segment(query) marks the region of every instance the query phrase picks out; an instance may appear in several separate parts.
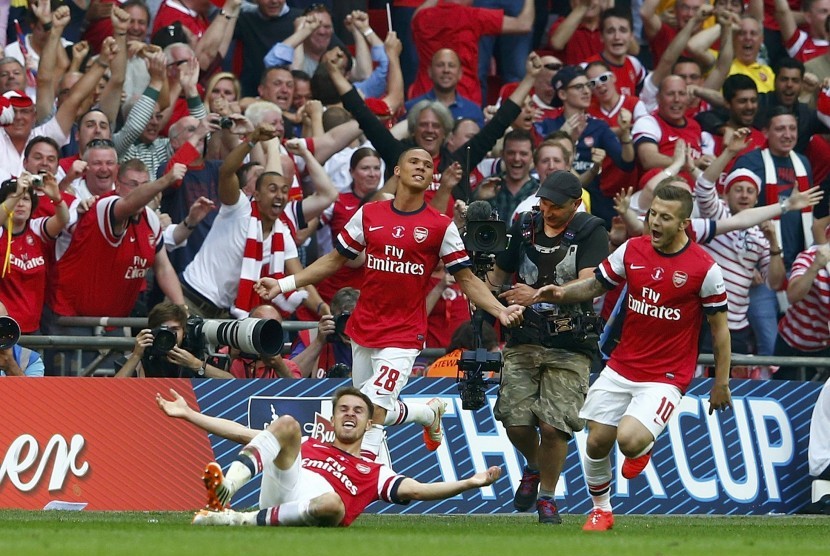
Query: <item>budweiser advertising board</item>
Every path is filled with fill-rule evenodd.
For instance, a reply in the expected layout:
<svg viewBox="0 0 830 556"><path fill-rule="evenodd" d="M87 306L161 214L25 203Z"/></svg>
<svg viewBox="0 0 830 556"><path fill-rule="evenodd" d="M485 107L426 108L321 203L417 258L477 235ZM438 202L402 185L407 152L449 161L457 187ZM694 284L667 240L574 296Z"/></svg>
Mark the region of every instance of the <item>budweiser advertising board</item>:
<svg viewBox="0 0 830 556"><path fill-rule="evenodd" d="M87 510L190 510L204 505L204 487L200 479L202 467L214 457L206 434L184 422L166 417L155 405L155 392L167 393L169 388L175 388L193 407L197 407L190 381L176 379L124 380L93 378L5 378L0 381L0 421L4 424L0 429L0 508L42 509L52 501L86 504Z"/></svg>

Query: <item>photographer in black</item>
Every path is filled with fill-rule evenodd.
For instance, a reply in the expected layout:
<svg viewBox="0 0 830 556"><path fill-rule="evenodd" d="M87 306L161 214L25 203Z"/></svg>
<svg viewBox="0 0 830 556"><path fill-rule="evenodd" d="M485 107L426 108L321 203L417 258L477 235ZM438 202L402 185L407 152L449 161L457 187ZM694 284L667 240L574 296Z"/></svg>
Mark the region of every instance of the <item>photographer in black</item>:
<svg viewBox="0 0 830 556"><path fill-rule="evenodd" d="M338 290L332 298L330 308L333 315L324 315L320 320L317 330L305 330L300 332L292 347L291 359L300 367L303 377L318 378L346 378L351 376L352 358L351 343L345 332L346 323L356 304L360 294L359 290L349 287L345 287Z"/></svg>
<svg viewBox="0 0 830 556"><path fill-rule="evenodd" d="M121 378L136 376L141 377L192 378L232 378L230 373L206 363L182 347L186 331L188 316L184 308L168 301L155 305L148 314L148 328L141 330L135 339L135 346L130 356L115 376Z"/></svg>
<svg viewBox="0 0 830 556"><path fill-rule="evenodd" d="M601 326L589 303L559 306L546 303L530 304L537 289L548 284L562 285L593 274L594 269L608 254L608 237L600 219L577 210L581 203L582 188L577 177L567 171L555 171L544 180L537 194L540 198L538 210L522 214L512 228L509 249L496 255L496 266L487 277L493 288L500 288L513 274L517 273L517 283L498 297L508 302L529 306L522 326L509 330L495 417L503 423L511 442L527 461L519 487L514 496L514 507L521 512L536 506L540 523L555 524L562 523L554 499L554 491L567 456L568 442L574 432L583 429L585 424L578 416L588 390L590 369L597 352L597 342Z"/></svg>

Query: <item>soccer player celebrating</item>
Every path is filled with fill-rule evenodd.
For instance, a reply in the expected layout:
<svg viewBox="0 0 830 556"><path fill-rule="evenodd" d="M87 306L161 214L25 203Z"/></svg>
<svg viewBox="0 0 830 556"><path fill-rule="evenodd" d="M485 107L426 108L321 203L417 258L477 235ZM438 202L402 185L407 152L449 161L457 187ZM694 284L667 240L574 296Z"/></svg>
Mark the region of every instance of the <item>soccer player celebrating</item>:
<svg viewBox="0 0 830 556"><path fill-rule="evenodd" d="M170 417L183 419L209 432L245 445L225 477L216 462L208 464L204 477L209 497L208 510L202 510L194 516L193 525L349 526L376 499L406 505L411 500L438 500L452 497L465 491L490 485L499 478L501 470L497 465L463 480L425 484L395 473L387 466L360 458L360 449L364 435L371 427L373 405L368 396L352 387L338 389L332 399L335 440L331 445L311 440L301 443L301 426L292 416L284 415L276 419L263 431L254 430L225 419L207 416L189 407L182 397L171 388L172 401L157 393L156 400L159 407ZM262 473L259 511L239 512L223 508L237 490L258 473Z"/></svg>
<svg viewBox="0 0 830 556"><path fill-rule="evenodd" d="M595 276L572 282L564 287L549 285L539 289L535 300L570 303L591 299L624 282L628 283L627 312L619 343L602 373L590 388L580 416L588 420L589 432L583 466L588 489L593 501L593 508L583 529L592 531L612 529L614 523L610 501L611 467L609 455L616 440L625 456L621 473L627 480L635 477L647 466L655 439L665 427L693 377L698 353L698 338L704 312L711 328L715 360L715 377L710 396L710 412L732 406L728 382L730 362L730 336L727 321L727 299L721 269L706 252L686 236L693 204L691 193L677 186L661 185L656 188L648 216L651 234L630 239L608 257L595 271Z"/></svg>
<svg viewBox="0 0 830 556"><path fill-rule="evenodd" d="M393 172L399 181L395 199L362 205L337 238L334 250L296 274L279 279L260 278L254 290L267 300L305 285L317 283L365 251L365 277L356 307L348 322L346 333L352 341L353 360L352 381L375 405L375 422L365 436L363 449L377 456L383 442L383 424L405 423L397 399L408 380L414 362L425 342L427 317L425 299L431 273L440 258L461 288L474 304L499 319L503 327L521 323L523 307L516 305L504 307L470 269L470 262L457 228L451 219L426 204L424 196L433 178L433 158L425 149L411 148L402 153ZM441 439L440 418L444 407L440 405L424 406L424 416L412 418L426 427L425 434Z"/></svg>

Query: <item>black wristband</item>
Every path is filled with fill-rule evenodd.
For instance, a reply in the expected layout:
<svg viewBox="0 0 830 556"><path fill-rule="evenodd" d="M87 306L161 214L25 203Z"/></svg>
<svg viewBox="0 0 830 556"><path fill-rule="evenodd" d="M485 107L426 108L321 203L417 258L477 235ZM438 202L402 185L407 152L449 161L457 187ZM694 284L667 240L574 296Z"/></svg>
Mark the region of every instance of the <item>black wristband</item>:
<svg viewBox="0 0 830 556"><path fill-rule="evenodd" d="M48 32L49 30L50 32L53 27L53 23L51 21L42 25L43 29Z"/></svg>

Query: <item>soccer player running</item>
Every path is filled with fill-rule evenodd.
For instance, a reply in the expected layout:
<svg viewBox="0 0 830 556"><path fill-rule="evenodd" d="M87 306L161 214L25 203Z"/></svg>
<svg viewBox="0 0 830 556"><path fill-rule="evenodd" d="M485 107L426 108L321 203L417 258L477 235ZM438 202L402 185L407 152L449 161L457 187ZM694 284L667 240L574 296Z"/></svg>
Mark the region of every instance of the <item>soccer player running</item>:
<svg viewBox="0 0 830 556"><path fill-rule="evenodd" d="M497 318L504 327L521 323L523 307L519 305L504 306L474 274L458 230L452 220L426 204L424 196L433 178L433 158L425 149L411 148L402 153L393 171L399 182L395 199L364 204L355 214L335 240L335 249L296 274L279 279L261 278L255 286L255 291L266 300L308 284L315 284L365 252L365 275L357 305L348 322L346 333L352 341L353 362L352 381L375 405L374 423L365 436L363 448L367 457L377 457L383 443L383 425L414 422L424 425L424 436L428 448L435 450L442 440L440 418L444 411L444 402L428 405L409 405L409 411L420 415L402 415L408 408L397 401L408 380L414 362L425 342L427 317L425 299L431 273L440 258L463 291L475 305Z"/></svg>
<svg viewBox="0 0 830 556"><path fill-rule="evenodd" d="M398 474L387 466L360 458L361 442L372 421L373 405L367 396L354 388L346 387L336 391L332 399L335 441L330 445L311 440L302 443L301 425L290 415L281 415L260 432L229 420L205 415L191 408L175 390L170 390L172 401L157 393L156 401L160 409L170 417L183 419L210 433L245 445L225 477L218 464L213 462L207 465L205 480L208 491L208 510L201 510L192 518L195 525L324 526L349 526L376 499L405 505L411 500L442 500L469 490L490 485L500 477L501 469L495 465L464 480L425 484ZM259 473L262 473L259 510L240 512L224 508L235 492Z"/></svg>
<svg viewBox="0 0 830 556"><path fill-rule="evenodd" d="M656 188L648 216L651 234L629 239L596 268L594 276L562 286L549 285L538 289L535 301L570 303L591 299L624 282L628 283L627 312L619 343L599 377L589 389L580 417L587 419L589 431L583 465L587 486L593 501L593 508L583 528L591 532L612 529L614 521L610 502L611 466L609 455L616 440L625 456L621 472L627 480L635 477L647 466L656 437L661 433L693 377L698 353L698 339L704 313L711 327L715 360L715 376L711 392L709 413L732 406L728 381L730 362L730 335L727 322L727 299L721 269L702 248L690 240L685 231L690 221L694 201L689 191L673 185L661 185Z"/></svg>

